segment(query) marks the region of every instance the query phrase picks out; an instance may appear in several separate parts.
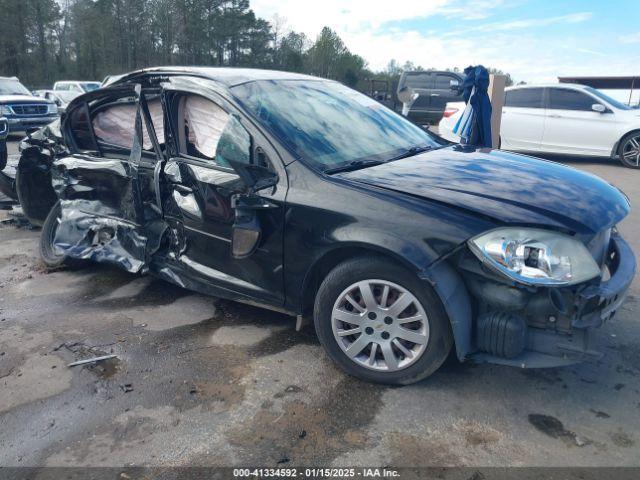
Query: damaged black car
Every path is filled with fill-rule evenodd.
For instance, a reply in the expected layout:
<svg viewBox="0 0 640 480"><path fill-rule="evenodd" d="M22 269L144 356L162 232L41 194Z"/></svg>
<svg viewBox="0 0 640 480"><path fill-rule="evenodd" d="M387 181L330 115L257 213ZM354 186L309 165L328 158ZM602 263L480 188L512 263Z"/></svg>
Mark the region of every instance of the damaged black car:
<svg viewBox="0 0 640 480"><path fill-rule="evenodd" d="M57 134L54 128L33 135L22 144L20 199L26 214L42 224L41 257L49 267L90 260L115 264L132 273L150 273L185 288L313 319L318 337L332 359L351 375L375 382L406 385L426 377L439 368L453 347L459 360L483 361L530 368L565 365L600 356L589 340L594 328L611 319L622 303L636 270L634 254L615 227L629 213L630 203L622 192L597 177L557 164L497 150L479 150L453 145L422 129L369 98L333 81L290 73L240 69L171 67L142 70L120 77L106 87L77 98L68 107Z"/></svg>

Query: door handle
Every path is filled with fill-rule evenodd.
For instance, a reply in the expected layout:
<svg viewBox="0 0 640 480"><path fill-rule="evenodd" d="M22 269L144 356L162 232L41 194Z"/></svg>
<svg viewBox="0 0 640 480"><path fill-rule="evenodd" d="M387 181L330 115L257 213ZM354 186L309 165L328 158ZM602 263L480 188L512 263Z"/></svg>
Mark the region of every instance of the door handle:
<svg viewBox="0 0 640 480"><path fill-rule="evenodd" d="M175 184L174 183L173 188L180 193L180 194L185 195L193 193L193 189L189 187L185 186L181 184Z"/></svg>
<svg viewBox="0 0 640 480"><path fill-rule="evenodd" d="M438 97L441 95L437 93L431 93L430 96L433 97Z"/></svg>

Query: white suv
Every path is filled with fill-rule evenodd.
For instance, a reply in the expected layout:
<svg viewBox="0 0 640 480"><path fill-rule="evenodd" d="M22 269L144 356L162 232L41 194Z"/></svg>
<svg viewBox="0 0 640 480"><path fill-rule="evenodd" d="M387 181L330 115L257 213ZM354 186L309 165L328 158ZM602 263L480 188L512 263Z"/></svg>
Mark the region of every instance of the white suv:
<svg viewBox="0 0 640 480"><path fill-rule="evenodd" d="M92 91L97 89L101 86L100 82L90 81L59 81L54 84L53 91L68 91L75 92L81 94Z"/></svg>
<svg viewBox="0 0 640 480"><path fill-rule="evenodd" d="M519 86L507 88L502 115L500 137L502 149L515 151L555 153L574 155L617 157L627 167L640 168L640 111L623 104L590 87L576 84L554 84L543 86ZM464 103L448 103L439 128L440 135L451 141L458 141L459 137L452 131L464 108Z"/></svg>

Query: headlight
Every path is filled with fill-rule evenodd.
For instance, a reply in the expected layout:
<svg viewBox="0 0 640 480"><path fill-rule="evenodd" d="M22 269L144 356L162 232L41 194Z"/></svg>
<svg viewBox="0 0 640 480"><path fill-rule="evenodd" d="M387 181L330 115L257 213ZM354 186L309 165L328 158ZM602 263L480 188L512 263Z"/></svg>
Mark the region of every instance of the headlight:
<svg viewBox="0 0 640 480"><path fill-rule="evenodd" d="M501 228L478 236L469 241L470 248L481 261L485 261L507 276L521 283L533 285L571 285L586 281L600 275L601 271L594 259L583 243L567 235L550 231L528 228Z"/></svg>
<svg viewBox="0 0 640 480"><path fill-rule="evenodd" d="M58 108L56 104L54 103L49 103L48 106L47 113L50 114L57 114L58 112Z"/></svg>
<svg viewBox="0 0 640 480"><path fill-rule="evenodd" d="M13 115L13 113L9 106L4 105L0 105L0 115Z"/></svg>

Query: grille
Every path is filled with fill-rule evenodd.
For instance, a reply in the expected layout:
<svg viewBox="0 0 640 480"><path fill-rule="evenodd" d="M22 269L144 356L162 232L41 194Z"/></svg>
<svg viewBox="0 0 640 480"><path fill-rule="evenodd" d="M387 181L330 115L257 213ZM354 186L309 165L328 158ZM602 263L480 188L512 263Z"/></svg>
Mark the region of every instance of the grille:
<svg viewBox="0 0 640 480"><path fill-rule="evenodd" d="M47 113L48 107L46 104L16 104L11 106L12 111L17 115L42 115Z"/></svg>

